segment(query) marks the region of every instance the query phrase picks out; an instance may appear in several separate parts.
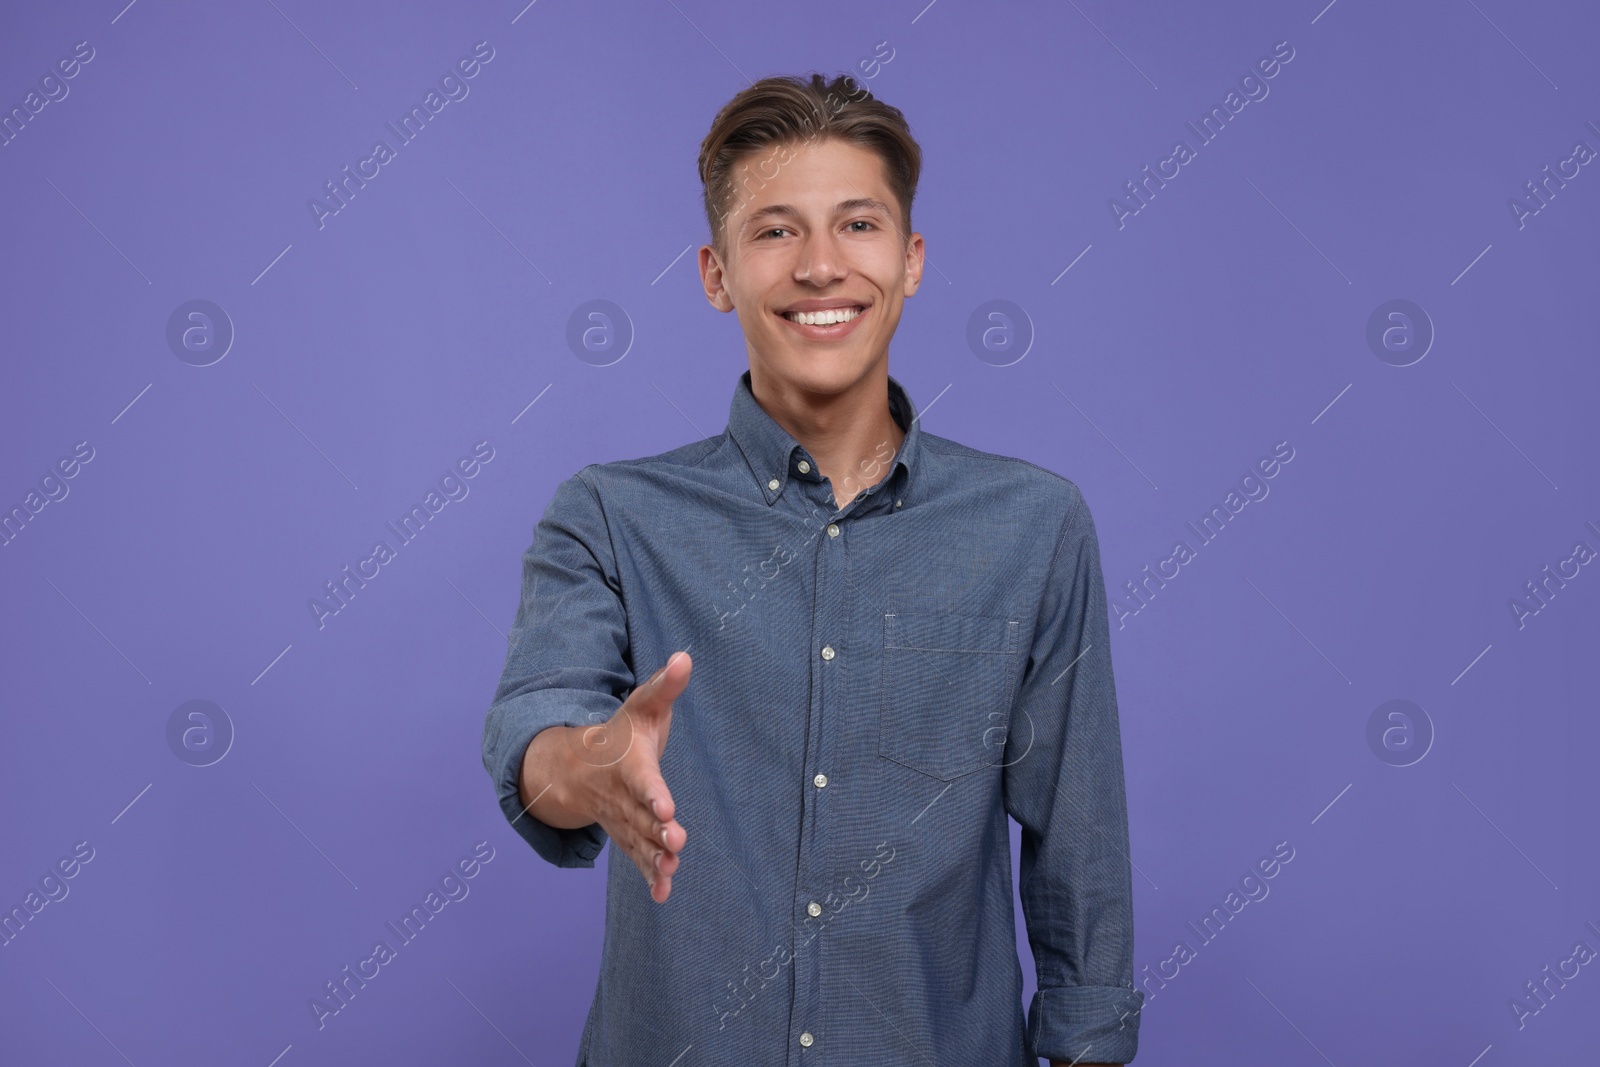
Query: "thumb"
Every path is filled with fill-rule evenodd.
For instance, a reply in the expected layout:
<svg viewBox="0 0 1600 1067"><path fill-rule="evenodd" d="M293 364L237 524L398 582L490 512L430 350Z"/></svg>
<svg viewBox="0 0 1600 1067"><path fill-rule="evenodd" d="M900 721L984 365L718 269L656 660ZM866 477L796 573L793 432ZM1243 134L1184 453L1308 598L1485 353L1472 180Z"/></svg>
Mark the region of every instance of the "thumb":
<svg viewBox="0 0 1600 1067"><path fill-rule="evenodd" d="M680 651L674 653L663 666L643 685L637 688L628 700L630 710L648 715L659 716L669 715L672 703L686 688L692 669L692 661L687 652Z"/></svg>

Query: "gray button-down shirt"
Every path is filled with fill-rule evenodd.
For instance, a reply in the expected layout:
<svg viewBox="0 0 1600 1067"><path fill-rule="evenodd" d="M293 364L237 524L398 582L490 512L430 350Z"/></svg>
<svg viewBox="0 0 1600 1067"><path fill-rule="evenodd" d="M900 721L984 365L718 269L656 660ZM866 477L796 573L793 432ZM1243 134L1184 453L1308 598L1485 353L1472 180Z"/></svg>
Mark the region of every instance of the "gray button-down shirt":
<svg viewBox="0 0 1600 1067"><path fill-rule="evenodd" d="M884 441L859 481L881 478L839 509L813 457L754 401L747 371L735 386L726 433L652 457L587 466L559 485L524 556L522 593L502 677L487 715L482 754L507 818L542 858L563 867L591 867L607 838L598 825L560 831L523 812L517 792L521 755L539 729L605 722L631 690L682 647L694 657L693 676L675 706L661 769L688 835L668 901L658 906L626 854L610 850L603 964L578 1055L579 1067L1025 1065L1035 1057L1121 1064L1134 1058L1142 993L1133 987L1131 885L1124 778L1102 574L1091 513L1074 483L1027 461L981 452L922 430L904 388L890 377L890 412L906 434L897 451ZM1007 815L1021 824L1020 896L1039 986L1024 1021L1013 908Z"/></svg>

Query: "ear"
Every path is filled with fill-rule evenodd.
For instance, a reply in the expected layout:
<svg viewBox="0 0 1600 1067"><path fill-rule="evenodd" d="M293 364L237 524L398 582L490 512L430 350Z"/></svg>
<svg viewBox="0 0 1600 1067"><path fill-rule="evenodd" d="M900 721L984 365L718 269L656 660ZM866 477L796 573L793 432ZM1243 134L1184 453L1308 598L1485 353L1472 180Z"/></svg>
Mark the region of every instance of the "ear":
<svg viewBox="0 0 1600 1067"><path fill-rule="evenodd" d="M906 255L906 277L904 291L906 298L915 295L922 279L925 262L925 249L922 235L918 232L913 232L907 242Z"/></svg>
<svg viewBox="0 0 1600 1067"><path fill-rule="evenodd" d="M704 245L699 249L698 262L700 275L707 300L718 310L726 313L734 309L734 304L725 284L725 269L715 249L710 245Z"/></svg>

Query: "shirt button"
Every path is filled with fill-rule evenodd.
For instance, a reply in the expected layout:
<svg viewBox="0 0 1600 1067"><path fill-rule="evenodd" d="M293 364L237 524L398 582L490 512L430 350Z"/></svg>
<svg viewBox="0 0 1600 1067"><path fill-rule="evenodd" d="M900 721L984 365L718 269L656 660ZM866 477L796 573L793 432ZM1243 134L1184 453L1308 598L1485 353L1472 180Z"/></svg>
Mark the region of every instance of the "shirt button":
<svg viewBox="0 0 1600 1067"><path fill-rule="evenodd" d="M897 500L894 507L899 508L903 506L903 500Z"/></svg>
<svg viewBox="0 0 1600 1067"><path fill-rule="evenodd" d="M798 1039L802 1047L809 1047L814 1043L813 1035L809 1032L803 1032Z"/></svg>
<svg viewBox="0 0 1600 1067"><path fill-rule="evenodd" d="M830 523L827 528L828 535L831 537L836 537L839 535L840 529L837 524Z"/></svg>
<svg viewBox="0 0 1600 1067"><path fill-rule="evenodd" d="M821 652L822 658L825 660L833 660L835 653L831 646L824 646Z"/></svg>
<svg viewBox="0 0 1600 1067"><path fill-rule="evenodd" d="M807 906L807 912L810 916L815 917L820 916L822 909L819 903L811 902Z"/></svg>
<svg viewBox="0 0 1600 1067"><path fill-rule="evenodd" d="M780 483L777 478L773 478L767 483L770 490L778 490Z"/></svg>
<svg viewBox="0 0 1600 1067"><path fill-rule="evenodd" d="M798 462L798 469L802 474L810 472L811 467L808 461L802 460Z"/></svg>
<svg viewBox="0 0 1600 1067"><path fill-rule="evenodd" d="M827 784L827 778L825 774L818 773L813 779L814 785L818 788L824 788Z"/></svg>

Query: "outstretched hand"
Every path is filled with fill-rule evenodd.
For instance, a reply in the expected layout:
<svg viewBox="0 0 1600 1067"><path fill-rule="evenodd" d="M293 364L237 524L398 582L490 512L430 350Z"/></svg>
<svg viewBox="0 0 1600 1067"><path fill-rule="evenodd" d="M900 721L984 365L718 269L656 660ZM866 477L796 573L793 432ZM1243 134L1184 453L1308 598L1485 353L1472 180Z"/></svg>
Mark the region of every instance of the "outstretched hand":
<svg viewBox="0 0 1600 1067"><path fill-rule="evenodd" d="M635 688L606 722L595 726L563 728L574 757L569 763L572 773L562 782L557 802L563 808L601 826L615 847L621 848L638 867L657 903L665 903L688 834L676 820L674 802L659 767L667 743L674 700L685 691L693 666L687 652L675 652L649 680Z"/></svg>

